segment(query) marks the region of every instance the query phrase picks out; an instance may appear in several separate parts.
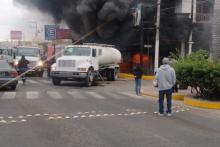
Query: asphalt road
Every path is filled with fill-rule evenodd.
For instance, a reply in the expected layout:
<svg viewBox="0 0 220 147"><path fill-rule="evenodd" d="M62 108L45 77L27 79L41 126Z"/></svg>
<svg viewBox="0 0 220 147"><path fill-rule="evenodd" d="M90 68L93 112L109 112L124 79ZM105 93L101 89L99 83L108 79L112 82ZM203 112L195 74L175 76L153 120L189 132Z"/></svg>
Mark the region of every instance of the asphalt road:
<svg viewBox="0 0 220 147"><path fill-rule="evenodd" d="M220 147L220 112L213 110L206 110L188 107L179 102L174 102L173 107L174 116L170 117L160 117L153 113L157 110L157 99L149 97L136 96L133 91L133 81L122 80L115 82L102 82L93 87L88 88L78 84L69 82L65 83L61 86L53 86L48 79L34 78L29 78L26 86L19 85L17 91L0 91L0 146L3 147L208 147ZM143 84L149 84L146 80Z"/></svg>

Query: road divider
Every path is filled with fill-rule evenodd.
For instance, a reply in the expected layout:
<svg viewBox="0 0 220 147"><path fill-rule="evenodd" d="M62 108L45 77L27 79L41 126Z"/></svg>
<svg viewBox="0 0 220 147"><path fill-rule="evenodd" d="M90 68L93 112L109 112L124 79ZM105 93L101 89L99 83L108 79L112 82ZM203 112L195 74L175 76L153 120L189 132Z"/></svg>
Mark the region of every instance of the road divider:
<svg viewBox="0 0 220 147"><path fill-rule="evenodd" d="M220 110L220 102L213 102L202 100L200 100L188 97L185 97L184 99L184 103L189 106L204 108L209 109L216 109Z"/></svg>
<svg viewBox="0 0 220 147"><path fill-rule="evenodd" d="M126 79L134 79L134 75L125 73L120 73L119 76L119 78ZM153 80L154 78L154 76L143 76L142 79L145 80Z"/></svg>
<svg viewBox="0 0 220 147"><path fill-rule="evenodd" d="M173 93L172 98L173 100L184 101L184 99L185 95L177 93ZM159 98L159 95L155 93L152 93L148 92L150 93L146 92L142 92L142 95L147 96L149 96L155 98Z"/></svg>

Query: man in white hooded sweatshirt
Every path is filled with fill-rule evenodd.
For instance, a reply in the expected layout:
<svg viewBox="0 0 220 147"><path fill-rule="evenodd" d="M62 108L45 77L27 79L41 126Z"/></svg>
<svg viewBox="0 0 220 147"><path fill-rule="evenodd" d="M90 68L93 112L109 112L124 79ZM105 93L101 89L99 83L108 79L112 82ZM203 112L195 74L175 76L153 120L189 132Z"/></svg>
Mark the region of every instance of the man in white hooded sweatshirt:
<svg viewBox="0 0 220 147"><path fill-rule="evenodd" d="M163 58L162 63L164 64L162 65L161 65L156 74L156 79L158 84L159 94L159 115L162 116L164 115L164 97L166 94L167 102L167 112L166 110L167 116L172 116L172 98L173 86L175 85L176 81L176 76L175 71L169 64L169 58Z"/></svg>

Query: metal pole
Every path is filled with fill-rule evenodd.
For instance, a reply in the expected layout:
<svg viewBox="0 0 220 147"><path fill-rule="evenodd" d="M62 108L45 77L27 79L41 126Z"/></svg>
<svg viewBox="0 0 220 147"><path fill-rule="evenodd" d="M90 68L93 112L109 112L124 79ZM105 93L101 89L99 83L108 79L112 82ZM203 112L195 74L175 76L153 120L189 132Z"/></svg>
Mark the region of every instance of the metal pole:
<svg viewBox="0 0 220 147"><path fill-rule="evenodd" d="M141 36L140 41L141 39L140 44L140 64L143 68L143 57L144 43L144 37L143 39L144 35L144 30L143 26L144 28L143 23L143 19L142 15L143 17L142 12L143 11L142 7L143 9L142 5L141 3L141 23L140 21L141 25L140 30L141 28L140 32L141 30L140 34L140 38Z"/></svg>
<svg viewBox="0 0 220 147"><path fill-rule="evenodd" d="M188 46L189 49L188 54L191 54L192 52L192 46L194 42L193 41L193 30L194 16L194 0L192 0L191 9L191 27L190 25L191 29L190 27L191 31L190 29L189 41L188 44L189 42L189 48Z"/></svg>
<svg viewBox="0 0 220 147"><path fill-rule="evenodd" d="M160 35L160 14L161 0L157 0L157 11L156 26L156 33L155 48L155 59L154 68L154 72L156 72L158 70L159 66L159 47L160 39L159 41Z"/></svg>

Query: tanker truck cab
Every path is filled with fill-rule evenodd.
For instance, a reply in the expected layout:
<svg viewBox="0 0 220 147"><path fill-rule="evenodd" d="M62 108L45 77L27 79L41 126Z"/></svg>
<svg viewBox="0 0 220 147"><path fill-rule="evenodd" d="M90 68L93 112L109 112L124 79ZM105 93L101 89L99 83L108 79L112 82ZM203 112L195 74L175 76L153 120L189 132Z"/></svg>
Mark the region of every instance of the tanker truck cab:
<svg viewBox="0 0 220 147"><path fill-rule="evenodd" d="M21 58L22 55L24 55L27 61L28 60L29 62L28 67L30 71L29 74L32 74L37 75L41 77L43 76L43 70L44 72L43 65L43 61L41 60L40 49L41 48L35 47L23 46L19 46L14 48L14 66L17 68L18 63Z"/></svg>
<svg viewBox="0 0 220 147"><path fill-rule="evenodd" d="M57 59L55 64L53 64L51 70L51 74L52 80L54 85L60 85L61 81L69 81L67 80L76 81L84 81L86 85L87 86L91 86L95 80L99 77L102 71L99 70L103 68L101 68L102 62L100 59L102 59L103 47L101 47L93 45L71 45L73 46L68 46L65 48L63 56ZM119 68L118 64L117 67Z"/></svg>

